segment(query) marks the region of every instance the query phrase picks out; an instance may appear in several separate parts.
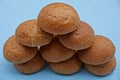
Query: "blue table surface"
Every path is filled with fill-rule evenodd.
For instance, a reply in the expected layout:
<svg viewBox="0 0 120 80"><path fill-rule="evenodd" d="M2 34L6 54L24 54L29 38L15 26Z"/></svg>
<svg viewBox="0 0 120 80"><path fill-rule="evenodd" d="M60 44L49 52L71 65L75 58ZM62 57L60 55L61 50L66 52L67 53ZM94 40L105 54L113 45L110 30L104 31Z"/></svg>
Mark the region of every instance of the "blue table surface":
<svg viewBox="0 0 120 80"><path fill-rule="evenodd" d="M0 0L0 80L120 80L120 48L119 50L120 44L120 0ZM3 56L3 46L5 42L10 36L14 34L17 27L20 23L26 20L33 19L37 18L37 16L41 9L46 5L54 2L62 2L67 3L73 6L77 11L80 16L81 20L85 21L91 25L97 35L102 35L107 37L112 40L116 47L116 53L115 55L117 60L117 64L115 69L112 74L102 77L95 76L91 74L83 68L78 73L71 75L60 75L53 72L47 67L46 67L41 71L31 75L25 75L21 74L17 71L16 70L12 64L12 63L6 61Z"/></svg>

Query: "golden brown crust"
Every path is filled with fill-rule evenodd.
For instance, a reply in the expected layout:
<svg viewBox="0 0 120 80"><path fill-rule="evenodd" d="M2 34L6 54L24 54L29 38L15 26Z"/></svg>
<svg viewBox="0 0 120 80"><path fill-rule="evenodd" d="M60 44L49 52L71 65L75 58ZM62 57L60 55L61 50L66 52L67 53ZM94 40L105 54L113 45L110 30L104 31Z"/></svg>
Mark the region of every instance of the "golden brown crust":
<svg viewBox="0 0 120 80"><path fill-rule="evenodd" d="M76 57L78 56L73 56L73 57L65 61L56 63L49 62L49 67L55 72L61 74L72 74L79 71L80 70L82 65L81 61L78 61L80 60Z"/></svg>
<svg viewBox="0 0 120 80"><path fill-rule="evenodd" d="M15 36L11 36L6 42L4 46L3 53L4 51L4 56L6 59L7 60L14 63L19 64L24 63L30 60L36 55L37 49L38 48L33 48L24 46L17 42L16 37Z"/></svg>
<svg viewBox="0 0 120 80"><path fill-rule="evenodd" d="M39 31L37 28L37 20L28 20L20 24L16 30L16 34L15 34L18 41L22 44L26 46L33 47L42 46L47 44L51 41L53 36L50 34L43 31L39 28Z"/></svg>
<svg viewBox="0 0 120 80"><path fill-rule="evenodd" d="M84 64L84 65L87 70L95 75L102 76L108 75L108 74L112 73L112 72L114 69L116 65L116 60L114 56L110 61L104 64L100 65L92 65Z"/></svg>
<svg viewBox="0 0 120 80"><path fill-rule="evenodd" d="M36 72L42 69L45 65L45 60L41 57L42 56L38 53L34 58L27 62L22 64L14 64L14 67L20 72L26 74L31 74Z"/></svg>
<svg viewBox="0 0 120 80"><path fill-rule="evenodd" d="M64 35L59 36L59 41L66 47L74 50L78 50L85 49L89 47L93 44L95 35L94 36L94 32L92 28L93 27L89 27L91 26L86 23L82 21L80 23L79 21L79 26L77 30L71 33Z"/></svg>
<svg viewBox="0 0 120 80"><path fill-rule="evenodd" d="M65 47L60 43L59 42L57 38L56 38L54 39L53 39L51 43L45 46L41 47L40 52L42 56L46 61L51 62L58 62L66 60L72 57L75 53L75 51L67 48Z"/></svg>
<svg viewBox="0 0 120 80"><path fill-rule="evenodd" d="M38 26L43 30L49 33L51 33L55 35L61 35L69 33L77 29L77 28L79 24L79 20L80 22L79 16L73 7L64 3L54 3L50 4L44 7L41 11L38 16Z"/></svg>
<svg viewBox="0 0 120 80"><path fill-rule="evenodd" d="M103 36L97 35L95 36L95 40L92 46L93 47L91 47L87 49L78 51L78 55L80 60L85 63L88 64L94 65L98 65L103 64L109 61L110 59L111 61L111 59L114 55L115 51L115 47L113 43L107 38Z"/></svg>

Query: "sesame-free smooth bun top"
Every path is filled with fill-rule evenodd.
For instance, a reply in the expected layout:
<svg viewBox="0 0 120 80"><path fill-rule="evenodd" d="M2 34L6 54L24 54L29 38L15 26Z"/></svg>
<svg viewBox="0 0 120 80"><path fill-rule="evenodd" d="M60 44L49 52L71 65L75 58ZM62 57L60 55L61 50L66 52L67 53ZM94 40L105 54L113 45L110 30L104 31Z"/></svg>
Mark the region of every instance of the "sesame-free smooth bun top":
<svg viewBox="0 0 120 80"><path fill-rule="evenodd" d="M17 42L19 41L17 41L15 36L11 36L6 42L3 49L4 56L6 59L7 60L16 64L19 64L24 63L30 60L35 56L37 52L37 48L33 47L35 48L29 47L24 46L19 43Z"/></svg>
<svg viewBox="0 0 120 80"><path fill-rule="evenodd" d="M46 61L51 62L60 62L68 59L72 57L75 53L75 51L67 48L62 45L58 40L56 37L55 39L53 39L51 43L45 46L43 46L40 48L40 52L42 56Z"/></svg>
<svg viewBox="0 0 120 80"><path fill-rule="evenodd" d="M55 72L61 74L72 74L79 71L81 69L82 63L81 62L75 54L74 56L69 59L65 61L55 63L53 62L49 62L49 67Z"/></svg>
<svg viewBox="0 0 120 80"><path fill-rule="evenodd" d="M98 65L106 63L113 58L113 57L115 53L115 47L113 43L107 38L103 36L97 35L95 36L95 40L92 46L92 47L89 48L84 50L79 50L78 52L78 56L80 60L84 63L94 65Z"/></svg>
<svg viewBox="0 0 120 80"><path fill-rule="evenodd" d="M80 21L79 24L79 26L77 30L71 33L64 35L59 36L59 41L66 47L74 50L78 50L85 49L89 47L93 44L95 35L94 36L94 32L91 26L86 23L87 22Z"/></svg>
<svg viewBox="0 0 120 80"><path fill-rule="evenodd" d="M102 76L109 75L107 74L113 73L111 72L115 69L116 65L116 58L114 56L110 61L104 64L100 65L94 65L84 64L84 65L87 70L95 75Z"/></svg>
<svg viewBox="0 0 120 80"><path fill-rule="evenodd" d="M44 7L40 12L38 16L38 26L43 30L47 32L51 33L55 35L61 35L69 33L77 29L77 28L79 24L80 19L79 16L76 11L73 7L67 4L63 3L62 3L56 2L58 3L52 3Z"/></svg>
<svg viewBox="0 0 120 80"><path fill-rule="evenodd" d="M25 63L21 64L14 64L14 67L20 72L26 74L31 74L36 72L42 69L45 65L45 61L38 52L35 57L29 61Z"/></svg>
<svg viewBox="0 0 120 80"><path fill-rule="evenodd" d="M37 20L28 20L20 24L16 30L16 34L15 35L17 39L19 42L20 43L26 46L33 47L42 46L48 44L52 39L52 35L43 31L39 28L38 30L37 27Z"/></svg>

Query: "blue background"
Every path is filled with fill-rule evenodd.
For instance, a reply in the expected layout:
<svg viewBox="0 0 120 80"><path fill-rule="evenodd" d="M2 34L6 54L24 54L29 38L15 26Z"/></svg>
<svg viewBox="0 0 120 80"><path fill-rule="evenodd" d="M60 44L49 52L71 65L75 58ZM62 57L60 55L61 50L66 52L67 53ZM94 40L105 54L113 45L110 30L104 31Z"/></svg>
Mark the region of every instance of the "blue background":
<svg viewBox="0 0 120 80"><path fill-rule="evenodd" d="M0 80L120 80L120 48L119 50L120 44L120 0L0 0ZM10 36L14 34L17 27L20 23L26 20L33 19L37 18L37 16L40 10L46 5L53 2L64 2L69 4L73 6L77 11L80 16L81 20L85 21L90 24L93 28L95 32L95 34L102 35L106 36L107 37L112 40L116 47L116 53L115 55L117 59L117 64L116 68L113 73L107 76L103 77L101 77L95 76L86 71L84 68L82 70L75 74L67 76L65 75L61 75L54 73L47 67L45 68L41 71L37 73L30 75L23 75L16 71L12 64L6 61L3 56L3 46L5 42Z"/></svg>

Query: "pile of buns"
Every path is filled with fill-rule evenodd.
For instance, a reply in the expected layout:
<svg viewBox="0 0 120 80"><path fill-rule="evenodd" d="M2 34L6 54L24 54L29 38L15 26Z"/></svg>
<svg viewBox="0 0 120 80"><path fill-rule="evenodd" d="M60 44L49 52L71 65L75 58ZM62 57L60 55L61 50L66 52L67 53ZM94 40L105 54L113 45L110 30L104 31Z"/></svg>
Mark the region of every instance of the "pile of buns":
<svg viewBox="0 0 120 80"><path fill-rule="evenodd" d="M83 21L81 21L79 16L75 9L71 6L67 4L63 3L51 3L44 7L40 12L37 19L29 20L25 21L18 26L16 30L15 35L11 36L6 42L3 50L4 56L7 61L12 62L15 68L20 72L26 74L31 74L39 71L47 64L51 69L53 71L60 74L72 74L79 71L83 65L87 70L95 75L102 76L110 74L114 69L116 65L116 60L114 55L115 53L115 47L113 43L107 38L103 36L99 35L95 35L95 34L91 26L87 23Z"/></svg>

